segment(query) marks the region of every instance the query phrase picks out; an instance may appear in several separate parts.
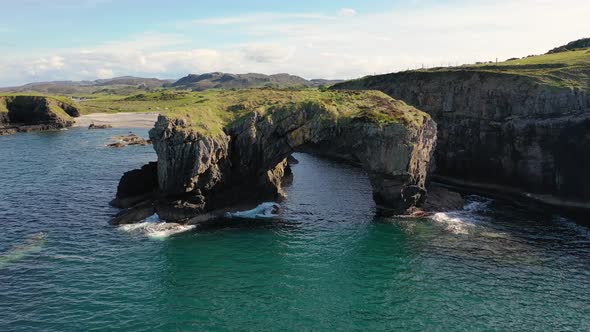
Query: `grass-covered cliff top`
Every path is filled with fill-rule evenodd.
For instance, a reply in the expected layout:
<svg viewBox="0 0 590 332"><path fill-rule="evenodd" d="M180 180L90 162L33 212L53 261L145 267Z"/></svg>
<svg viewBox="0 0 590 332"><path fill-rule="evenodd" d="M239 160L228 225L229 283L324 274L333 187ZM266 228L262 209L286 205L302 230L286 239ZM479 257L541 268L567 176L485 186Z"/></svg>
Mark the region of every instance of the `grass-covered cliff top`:
<svg viewBox="0 0 590 332"><path fill-rule="evenodd" d="M359 118L381 124L400 123L407 125L420 126L429 115L377 91L321 91L317 89L243 89L241 90L211 90L200 92L177 91L169 90L123 97L107 96L81 101L79 105L84 113L113 112L158 112L173 118L181 118L194 130L200 133L218 133L233 122L254 111L265 114L271 111L280 111L312 108L324 111L337 118Z"/></svg>
<svg viewBox="0 0 590 332"><path fill-rule="evenodd" d="M533 80L537 83L546 85L551 87L566 88L578 88L586 91L590 91L590 48L574 50L528 57L495 63L484 63L469 65L465 65L454 67L445 67L407 71L391 74L372 76L346 82L337 86L348 88L363 88L366 84L368 80L374 80L379 77L386 77L390 75L411 75L416 73L425 75L432 74L457 73L471 73L475 72L499 75L519 76Z"/></svg>
<svg viewBox="0 0 590 332"><path fill-rule="evenodd" d="M46 102L47 110L57 115L61 120L68 121L72 121L73 119L64 108L70 108L70 111L74 111L78 110L73 101L67 97L57 96L45 96L34 94L29 95L13 94L0 94L0 113L7 113L12 109L26 108L35 109L39 104L39 102Z"/></svg>
<svg viewBox="0 0 590 332"><path fill-rule="evenodd" d="M590 90L590 48L560 52L509 60L504 62L483 64L472 66L467 66L468 70L475 70L505 73L533 77L543 83L554 86L563 87L574 87L586 90Z"/></svg>
<svg viewBox="0 0 590 332"><path fill-rule="evenodd" d="M2 97L0 97L0 113L8 113L7 103L6 102L6 98Z"/></svg>

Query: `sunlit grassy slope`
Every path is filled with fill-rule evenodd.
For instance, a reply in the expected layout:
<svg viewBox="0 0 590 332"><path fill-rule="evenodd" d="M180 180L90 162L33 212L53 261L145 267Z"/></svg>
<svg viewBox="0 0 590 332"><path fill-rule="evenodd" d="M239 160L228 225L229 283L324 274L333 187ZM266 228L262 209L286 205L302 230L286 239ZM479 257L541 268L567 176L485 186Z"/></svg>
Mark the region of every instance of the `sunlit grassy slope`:
<svg viewBox="0 0 590 332"><path fill-rule="evenodd" d="M83 113L110 112L157 112L176 118L183 118L193 130L202 133L218 133L226 126L251 112L267 113L277 111L293 111L297 109L318 110L331 117L342 119L359 119L384 124L395 122L407 125L421 126L428 115L416 109L377 91L321 91L317 89L244 89L240 90L209 90L201 92L176 91L170 90L122 97L104 96L79 102Z"/></svg>
<svg viewBox="0 0 590 332"><path fill-rule="evenodd" d="M558 87L564 87L579 88L585 90L590 90L590 49L584 49L534 56L497 63L488 63L476 65L465 65L456 67L428 69L419 71L433 72L456 71L475 71L501 73L525 76L533 78L540 83Z"/></svg>

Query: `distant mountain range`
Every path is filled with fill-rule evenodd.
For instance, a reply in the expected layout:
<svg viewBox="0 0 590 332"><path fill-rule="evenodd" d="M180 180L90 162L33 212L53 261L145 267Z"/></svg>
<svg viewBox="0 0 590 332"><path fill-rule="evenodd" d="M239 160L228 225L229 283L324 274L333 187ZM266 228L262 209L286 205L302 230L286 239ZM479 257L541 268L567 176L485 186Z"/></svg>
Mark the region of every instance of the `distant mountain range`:
<svg viewBox="0 0 590 332"><path fill-rule="evenodd" d="M128 76L123 76L110 79L100 79L92 81L61 81L39 82L31 83L16 87L12 87L0 88L0 92L8 93L35 92L49 94L62 94L66 95L75 94L94 94L98 93L117 94L122 94L131 93L136 90L147 90L162 87L175 81L173 80L162 80L154 78L144 78Z"/></svg>
<svg viewBox="0 0 590 332"><path fill-rule="evenodd" d="M267 75L254 73L242 74L233 74L227 73L216 72L199 75L189 75L180 79L171 85L173 87L185 89L199 90L214 89L250 88L257 87L279 87L277 88L298 86L307 87L316 87L325 84L327 85L342 82L342 80L320 80L322 79L307 80L298 76L282 73L283 74Z"/></svg>
<svg viewBox="0 0 590 332"><path fill-rule="evenodd" d="M7 93L38 92L36 93L69 95L84 94L104 94L125 95L162 88L169 88L200 91L210 89L230 89L272 87L278 88L295 87L317 87L323 85L330 85L341 82L343 80L329 80L319 79L307 80L298 76L287 74L266 75L253 73L243 74L237 74L214 72L199 75L191 74L177 80L165 80L153 78L145 78L129 76L118 77L110 79L101 79L90 81L56 81L31 83L16 87L0 88L0 92Z"/></svg>

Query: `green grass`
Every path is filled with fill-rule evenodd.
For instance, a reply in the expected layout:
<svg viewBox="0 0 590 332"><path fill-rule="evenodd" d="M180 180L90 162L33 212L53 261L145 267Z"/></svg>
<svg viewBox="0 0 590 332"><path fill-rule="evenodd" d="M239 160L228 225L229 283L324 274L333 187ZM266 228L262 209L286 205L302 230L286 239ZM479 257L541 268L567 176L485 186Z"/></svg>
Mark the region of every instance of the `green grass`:
<svg viewBox="0 0 590 332"><path fill-rule="evenodd" d="M445 68L436 68L416 71L421 72L435 72L466 71L489 72L510 75L516 75L531 78L541 84L562 88L578 88L582 90L590 91L590 49L579 49L581 50L567 51L557 53L534 56L496 63L488 63Z"/></svg>
<svg viewBox="0 0 590 332"><path fill-rule="evenodd" d="M499 63L498 66L512 66L535 65L560 64L571 66L586 66L590 65L590 49L581 49L583 50L568 51L529 57Z"/></svg>
<svg viewBox="0 0 590 332"><path fill-rule="evenodd" d="M74 120L70 115L65 112L63 108L59 106L59 102L60 100L52 98L48 97L50 98L47 98L50 111L51 111L57 115L57 116L63 120L69 121L73 121Z"/></svg>
<svg viewBox="0 0 590 332"><path fill-rule="evenodd" d="M0 113L8 113L8 109L6 103L6 99L1 97L0 98Z"/></svg>
<svg viewBox="0 0 590 332"><path fill-rule="evenodd" d="M75 105L74 101L69 97L68 96L56 95L45 94L36 92L26 92L24 93L0 93L0 98L4 97L8 97L29 96L34 96L45 97L57 100L68 104Z"/></svg>
<svg viewBox="0 0 590 332"><path fill-rule="evenodd" d="M296 110L310 110L331 118L354 119L369 121L380 124L399 123L419 127L429 115L377 91L321 91L317 89L264 89L212 90L196 92L167 90L130 96L104 96L83 101L78 104L83 113L126 112L158 112L170 117L184 119L191 130L203 134L218 134L227 126L235 123L253 111L263 115L276 112L292 112Z"/></svg>

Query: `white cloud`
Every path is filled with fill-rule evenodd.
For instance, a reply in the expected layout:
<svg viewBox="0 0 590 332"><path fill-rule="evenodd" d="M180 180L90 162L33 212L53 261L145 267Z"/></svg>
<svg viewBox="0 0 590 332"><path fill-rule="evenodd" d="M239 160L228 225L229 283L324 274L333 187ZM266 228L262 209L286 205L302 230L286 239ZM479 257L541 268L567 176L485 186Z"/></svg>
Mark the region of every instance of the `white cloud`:
<svg viewBox="0 0 590 332"><path fill-rule="evenodd" d="M294 52L294 48L286 46L279 44L266 44L262 43L260 44L248 44L244 45L241 49L245 58L245 59L253 61L257 63L282 63L288 60Z"/></svg>
<svg viewBox="0 0 590 332"><path fill-rule="evenodd" d="M321 20L332 19L333 17L317 13L275 13L269 12L267 13L256 13L233 16L219 17L210 18L191 21L192 24L203 25L228 25L251 24L258 24L270 22L281 21L306 20Z"/></svg>
<svg viewBox="0 0 590 332"><path fill-rule="evenodd" d="M343 8L339 11L339 15L345 17L352 17L357 15L357 11L353 9L349 8Z"/></svg>
<svg viewBox="0 0 590 332"><path fill-rule="evenodd" d="M563 0L559 2L540 0L499 0L494 2L459 2L455 5L421 6L373 14L357 13L355 18L305 13L298 14L264 13L196 21L178 30L176 34L147 33L86 48L40 51L30 56L11 56L0 53L0 85L19 84L31 81L73 79L94 79L99 76L139 75L172 78L189 73L198 73L215 71L276 73L287 72L310 78L352 78L368 74L383 73L425 66L456 64L541 53L574 39L586 37L590 29L590 4L585 0ZM196 43L195 37L204 31L210 34L221 34L210 39L223 40L224 34L230 33L238 42L216 44Z"/></svg>
<svg viewBox="0 0 590 332"><path fill-rule="evenodd" d="M96 71L96 77L100 79L105 79L112 78L114 77L114 73L112 69L108 68L101 68Z"/></svg>

